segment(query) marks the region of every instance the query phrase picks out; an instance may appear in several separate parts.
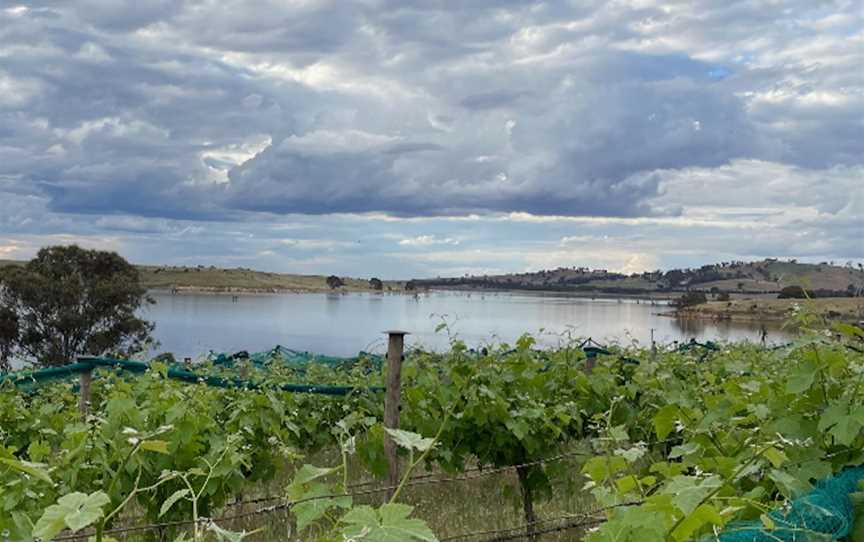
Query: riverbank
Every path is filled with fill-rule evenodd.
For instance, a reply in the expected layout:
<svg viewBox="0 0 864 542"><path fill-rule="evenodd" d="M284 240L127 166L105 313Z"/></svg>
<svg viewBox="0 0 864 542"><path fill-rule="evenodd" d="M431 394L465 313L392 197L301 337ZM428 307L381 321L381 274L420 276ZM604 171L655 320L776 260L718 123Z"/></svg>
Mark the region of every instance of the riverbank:
<svg viewBox="0 0 864 542"><path fill-rule="evenodd" d="M328 277L323 275L306 275L264 272L243 268L228 269L202 266L192 267L170 266L137 266L142 286L149 290L185 294L243 294L302 293L318 293L335 291L328 283ZM360 279L339 277L343 284L337 291L362 292L375 291L368 279ZM381 281L382 291L404 291L404 282Z"/></svg>
<svg viewBox="0 0 864 542"><path fill-rule="evenodd" d="M480 295L511 294L576 298L581 299L622 299L643 301L647 303L661 301L667 302L678 298L683 292L617 292L611 293L602 291L547 288L519 288L515 287L481 288L464 286L438 286L427 288L421 284L418 292L430 291L451 292Z"/></svg>
<svg viewBox="0 0 864 542"><path fill-rule="evenodd" d="M721 320L744 322L781 322L787 320L797 310L806 308L827 319L855 322L864 320L864 298L820 298L808 300L802 299L736 299L726 302L714 301L673 311L666 315L684 319Z"/></svg>

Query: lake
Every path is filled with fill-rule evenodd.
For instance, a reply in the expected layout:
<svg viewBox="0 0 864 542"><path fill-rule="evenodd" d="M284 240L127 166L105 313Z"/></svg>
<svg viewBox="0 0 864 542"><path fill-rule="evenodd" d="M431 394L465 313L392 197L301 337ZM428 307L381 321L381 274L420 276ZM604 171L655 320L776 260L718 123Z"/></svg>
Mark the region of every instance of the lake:
<svg viewBox="0 0 864 542"><path fill-rule="evenodd" d="M143 316L156 323L155 336L162 343L158 351L172 352L178 357L198 357L210 351L266 350L278 344L294 349L339 356L355 355L360 351L384 352L386 348L385 329L400 329L410 332L405 344L440 350L447 347L449 339L445 331L435 332L436 327L446 318L451 332L473 348L493 342L512 342L524 332L534 333L541 345L555 346L567 336L592 338L601 343L637 341L650 346L652 329L658 343L688 340L759 341L759 325L724 322L681 321L657 314L671 309L663 302L652 303L627 299L591 299L560 295L525 293L494 293L435 291L417 295L377 293L240 295L153 294L157 303L143 310ZM768 328L768 342L783 342L789 337L774 326Z"/></svg>

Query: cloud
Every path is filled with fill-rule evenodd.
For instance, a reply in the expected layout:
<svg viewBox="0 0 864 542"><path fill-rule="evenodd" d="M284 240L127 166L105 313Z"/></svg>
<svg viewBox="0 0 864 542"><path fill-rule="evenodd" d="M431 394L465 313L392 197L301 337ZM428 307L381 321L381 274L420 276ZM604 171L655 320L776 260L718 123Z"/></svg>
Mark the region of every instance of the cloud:
<svg viewBox="0 0 864 542"><path fill-rule="evenodd" d="M764 2L530 2L481 0L461 3L394 0L319 1L157 0L132 4L115 0L37 0L0 9L0 225L4 234L45 238L59 234L127 239L122 246L137 255L161 254L149 235L178 235L172 258L219 257L234 224L260 236L242 246L266 258L288 257L269 225L300 218L312 239L349 243L334 267L366 266L355 242L374 239L413 253L416 247L454 249L446 244L400 244L392 240L460 240L459 250L474 250L474 243L540 243L529 250L562 250L560 238L585 236L598 248L605 234L636 254L666 253L659 265L723 254L772 255L769 248L809 256L860 257L864 92L860 63L864 37L855 3L790 0L780 9L766 9ZM195 251L176 233L211 226L213 237ZM507 263L478 259L477 269L516 269L529 265L516 250ZM636 230L662 238L676 236L676 244L647 239ZM244 257L240 249L223 249L225 260ZM649 265L614 256L615 266ZM337 238L322 228L337 227Z"/></svg>
<svg viewBox="0 0 864 542"><path fill-rule="evenodd" d="M419 246L442 245L459 245L459 240L450 237L444 238L438 238L433 235L421 235L411 238L401 239L398 245L405 246Z"/></svg>
<svg viewBox="0 0 864 542"><path fill-rule="evenodd" d="M462 99L459 104L468 109L489 109L500 108L512 105L521 97L529 93L522 91L509 91L503 90L470 95Z"/></svg>
<svg viewBox="0 0 864 542"><path fill-rule="evenodd" d="M352 248L356 243L341 240L323 239L280 239L279 243L284 246L304 250L322 250L332 251L338 249Z"/></svg>

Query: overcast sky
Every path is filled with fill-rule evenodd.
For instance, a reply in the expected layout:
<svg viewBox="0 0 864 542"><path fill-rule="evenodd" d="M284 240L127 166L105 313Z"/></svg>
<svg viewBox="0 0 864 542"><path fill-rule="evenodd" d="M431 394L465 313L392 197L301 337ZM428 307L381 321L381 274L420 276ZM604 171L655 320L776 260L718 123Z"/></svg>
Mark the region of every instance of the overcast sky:
<svg viewBox="0 0 864 542"><path fill-rule="evenodd" d="M0 258L27 258L45 244L73 243L116 250L136 263L198 264L391 278L519 271L578 265L629 271L698 265L719 260L790 256L809 261L864 261L864 22L859 1L792 0L661 2L646 0L462 0L42 0L23 2L0 0Z"/></svg>

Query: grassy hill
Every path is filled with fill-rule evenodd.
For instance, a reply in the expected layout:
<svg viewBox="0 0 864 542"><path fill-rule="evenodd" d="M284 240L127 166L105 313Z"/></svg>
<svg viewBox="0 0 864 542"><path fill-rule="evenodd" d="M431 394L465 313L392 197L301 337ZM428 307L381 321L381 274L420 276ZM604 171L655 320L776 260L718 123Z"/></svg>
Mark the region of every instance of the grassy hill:
<svg viewBox="0 0 864 542"><path fill-rule="evenodd" d="M265 272L242 268L191 267L177 266L138 266L143 285L151 289L168 289L206 291L256 291L265 292L270 291L323 292L333 290L328 286L325 275L305 275ZM340 290L357 291L372 291L368 279L342 278L344 285ZM385 281L383 289L402 290L404 283Z"/></svg>
<svg viewBox="0 0 864 542"><path fill-rule="evenodd" d="M323 275L305 275L265 272L242 268L219 268L212 266L162 266L140 265L138 267L142 283L147 289L205 292L321 292L332 291L327 282L327 277ZM340 290L345 291L371 291L369 279L362 279L341 277L344 283ZM383 286L384 290L403 290L405 282L384 281ZM0 260L0 267L7 265L22 265L27 262L10 260Z"/></svg>
<svg viewBox="0 0 864 542"><path fill-rule="evenodd" d="M709 292L724 292L746 296L776 294L783 288L789 286L801 286L823 297L840 297L864 290L864 269L858 267L832 265L828 263L810 264L768 259L754 262L725 262L689 269L678 269L630 274L630 275L586 268L562 268L529 273L416 280L415 284L420 287L432 287L478 289L508 289L566 291L596 294L653 295L695 290Z"/></svg>
<svg viewBox="0 0 864 542"><path fill-rule="evenodd" d="M785 286L802 286L822 297L844 297L851 290L864 291L864 269L826 263L810 264L768 259L754 262L724 262L695 268L627 274L584 268L561 268L530 273L413 280L407 283L408 287L427 288L559 291L593 295L643 295L676 297L682 291L728 292L734 297L775 296ZM276 292L280 291L323 292L331 290L324 275L305 275L257 271L245 268L219 268L212 266L162 266L138 265L143 284L148 288L183 291L242 292ZM342 278L344 286L340 289L350 291L371 291L368 279ZM401 291L407 287L404 281L384 281L384 290ZM22 261L0 260L0 265L23 265Z"/></svg>

